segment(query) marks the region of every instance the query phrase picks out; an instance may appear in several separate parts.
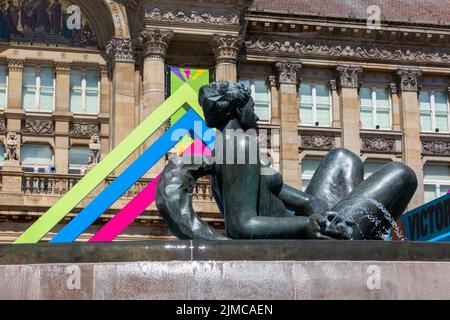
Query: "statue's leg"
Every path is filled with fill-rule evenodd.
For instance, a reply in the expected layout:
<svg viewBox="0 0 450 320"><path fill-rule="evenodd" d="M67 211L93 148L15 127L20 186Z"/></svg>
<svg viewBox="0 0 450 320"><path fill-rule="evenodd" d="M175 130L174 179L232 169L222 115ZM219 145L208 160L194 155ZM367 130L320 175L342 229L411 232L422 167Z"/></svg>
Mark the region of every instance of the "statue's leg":
<svg viewBox="0 0 450 320"><path fill-rule="evenodd" d="M333 150L327 155L318 168L306 190L306 193L323 200L328 204L329 208L333 208L337 203L343 199L355 189L355 187L363 181L364 167L362 160L355 154L350 151L343 148L338 148Z"/></svg>
<svg viewBox="0 0 450 320"><path fill-rule="evenodd" d="M338 213L338 219L352 221L355 223L353 235L353 239L380 239L400 216L405 211L417 188L417 178L413 170L404 164L399 162L393 162L384 166L370 177L359 185L343 200L332 210Z"/></svg>

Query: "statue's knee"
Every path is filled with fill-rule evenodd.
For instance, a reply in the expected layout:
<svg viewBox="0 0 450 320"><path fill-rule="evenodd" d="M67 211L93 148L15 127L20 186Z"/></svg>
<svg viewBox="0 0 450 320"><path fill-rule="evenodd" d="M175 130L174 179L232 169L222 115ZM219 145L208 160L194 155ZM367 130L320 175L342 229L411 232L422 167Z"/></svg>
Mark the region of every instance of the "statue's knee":
<svg viewBox="0 0 450 320"><path fill-rule="evenodd" d="M354 153L347 149L343 148L336 148L329 152L329 153L325 159L325 161L334 162L336 162L343 165L350 165L363 167L363 163L361 159Z"/></svg>
<svg viewBox="0 0 450 320"><path fill-rule="evenodd" d="M391 172L395 175L397 179L401 179L405 184L406 185L412 188L416 189L418 185L418 182L417 177L414 171L408 166L403 163L399 162L392 162L387 165L387 166Z"/></svg>

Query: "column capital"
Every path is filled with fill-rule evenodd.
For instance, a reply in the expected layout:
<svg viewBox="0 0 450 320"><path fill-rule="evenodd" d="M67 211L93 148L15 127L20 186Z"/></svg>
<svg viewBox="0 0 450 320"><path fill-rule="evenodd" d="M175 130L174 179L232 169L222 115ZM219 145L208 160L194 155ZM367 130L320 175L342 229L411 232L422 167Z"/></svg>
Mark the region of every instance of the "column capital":
<svg viewBox="0 0 450 320"><path fill-rule="evenodd" d="M173 31L169 31L157 29L145 29L140 32L138 39L139 44L143 50L143 58L159 58L164 60L166 56L168 47L170 42L173 38L174 34Z"/></svg>
<svg viewBox="0 0 450 320"><path fill-rule="evenodd" d="M24 60L18 59L8 59L8 68L10 72L20 72L23 70L24 64Z"/></svg>
<svg viewBox="0 0 450 320"><path fill-rule="evenodd" d="M396 75L398 91L403 92L419 92L421 85L422 75L422 71L418 70L406 69L400 69L396 71Z"/></svg>
<svg viewBox="0 0 450 320"><path fill-rule="evenodd" d="M214 34L213 38L210 45L215 58L217 64L227 63L232 64L236 64L241 50L244 40L243 36L237 36L226 34Z"/></svg>
<svg viewBox="0 0 450 320"><path fill-rule="evenodd" d="M134 55L133 44L130 39L125 39L113 37L107 44L106 47L106 53L108 57L109 63L121 62L125 62L134 63Z"/></svg>
<svg viewBox="0 0 450 320"><path fill-rule="evenodd" d="M362 67L356 66L344 65L340 65L336 67L337 77L337 83L340 88L359 88L361 85L361 78L363 71Z"/></svg>
<svg viewBox="0 0 450 320"><path fill-rule="evenodd" d="M275 65L278 77L278 82L281 84L293 84L297 85L300 81L301 80L300 75L302 67L302 63L281 62L277 62Z"/></svg>
<svg viewBox="0 0 450 320"><path fill-rule="evenodd" d="M398 94L398 88L396 83L390 83L389 85L389 89L391 94Z"/></svg>
<svg viewBox="0 0 450 320"><path fill-rule="evenodd" d="M69 63L57 62L55 66L55 70L57 75L70 75L71 68L71 64Z"/></svg>

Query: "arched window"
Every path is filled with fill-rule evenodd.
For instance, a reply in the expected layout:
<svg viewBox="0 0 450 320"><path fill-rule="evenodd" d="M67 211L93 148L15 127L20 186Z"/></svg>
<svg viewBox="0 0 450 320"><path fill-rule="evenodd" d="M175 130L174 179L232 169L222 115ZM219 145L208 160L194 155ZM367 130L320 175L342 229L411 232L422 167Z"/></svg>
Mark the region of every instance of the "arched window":
<svg viewBox="0 0 450 320"><path fill-rule="evenodd" d="M87 147L72 147L69 151L69 174L78 174L76 175L82 174L89 162L90 152L89 148Z"/></svg>
<svg viewBox="0 0 450 320"><path fill-rule="evenodd" d="M49 145L29 144L25 144L21 149L21 164L25 172L36 172L45 173L51 165L52 167L54 163L54 156L53 149Z"/></svg>

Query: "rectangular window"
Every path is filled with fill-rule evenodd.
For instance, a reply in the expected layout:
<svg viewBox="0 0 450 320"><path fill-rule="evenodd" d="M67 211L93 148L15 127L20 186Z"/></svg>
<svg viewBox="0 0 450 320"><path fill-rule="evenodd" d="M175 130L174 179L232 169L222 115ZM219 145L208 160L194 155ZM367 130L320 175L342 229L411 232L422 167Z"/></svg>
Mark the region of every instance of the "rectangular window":
<svg viewBox="0 0 450 320"><path fill-rule="evenodd" d="M70 78L70 109L72 113L87 114L99 114L100 97L100 90L99 73L95 70L72 70Z"/></svg>
<svg viewBox="0 0 450 320"><path fill-rule="evenodd" d="M299 101L301 125L306 126L331 126L332 116L331 118L332 106L329 86L326 84L302 82L299 89L299 95L300 101Z"/></svg>
<svg viewBox="0 0 450 320"><path fill-rule="evenodd" d="M49 67L32 67L28 66L24 68L23 75L23 107L25 111L42 112L52 112L54 109L54 93L55 81L53 69Z"/></svg>
<svg viewBox="0 0 450 320"><path fill-rule="evenodd" d="M270 116L271 118L270 109L270 90L267 81L263 80L249 79L243 79L238 82L244 85L251 90L253 99L255 103L255 112L261 121L270 122Z"/></svg>
<svg viewBox="0 0 450 320"><path fill-rule="evenodd" d="M84 173L89 163L90 151L88 147L72 147L69 151L69 174L75 174L79 175Z"/></svg>
<svg viewBox="0 0 450 320"><path fill-rule="evenodd" d="M431 201L448 193L450 189L450 167L446 165L424 165L424 174L425 196L425 202Z"/></svg>
<svg viewBox="0 0 450 320"><path fill-rule="evenodd" d="M366 87L362 87L360 90L360 117L363 130L364 129L379 129L390 130L392 125L392 117L390 96L388 91L386 88Z"/></svg>
<svg viewBox="0 0 450 320"><path fill-rule="evenodd" d="M0 165L1 167L4 163L4 159L5 149L3 145L1 143L0 145Z"/></svg>
<svg viewBox="0 0 450 320"><path fill-rule="evenodd" d="M366 161L364 164L364 179L366 179L373 175L373 174L379 170L385 165L389 162L382 162L370 161Z"/></svg>
<svg viewBox="0 0 450 320"><path fill-rule="evenodd" d="M7 105L7 67L4 65L0 65L0 109L5 109Z"/></svg>
<svg viewBox="0 0 450 320"><path fill-rule="evenodd" d="M303 191L305 191L309 184L314 174L318 168L322 161L323 160L310 159L306 159L302 161L302 183Z"/></svg>
<svg viewBox="0 0 450 320"><path fill-rule="evenodd" d="M52 166L54 161L53 152L51 147L47 145L41 145L25 144L21 149L21 164L25 172L38 172L45 173L49 166Z"/></svg>
<svg viewBox="0 0 450 320"><path fill-rule="evenodd" d="M423 132L439 132L446 133L450 132L449 117L449 104L447 95L444 91L422 90L419 97L420 105L420 115L421 127Z"/></svg>

